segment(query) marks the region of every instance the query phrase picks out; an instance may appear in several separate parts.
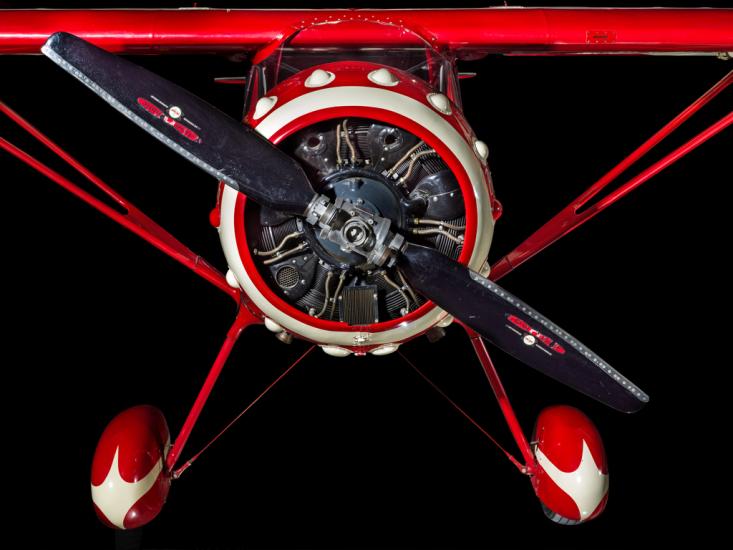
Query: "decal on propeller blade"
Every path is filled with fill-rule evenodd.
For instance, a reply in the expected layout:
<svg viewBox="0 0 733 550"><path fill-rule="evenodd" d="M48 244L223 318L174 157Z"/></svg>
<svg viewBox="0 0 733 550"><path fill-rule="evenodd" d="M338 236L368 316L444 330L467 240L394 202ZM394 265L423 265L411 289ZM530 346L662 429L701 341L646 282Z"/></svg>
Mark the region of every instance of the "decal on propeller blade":
<svg viewBox="0 0 733 550"><path fill-rule="evenodd" d="M177 119L181 118L182 114L180 107L175 106L171 106L168 110L168 114L171 118L176 119Z"/></svg>
<svg viewBox="0 0 733 550"><path fill-rule="evenodd" d="M535 329L533 327L523 320L514 315L509 314L507 319L511 324L525 332L523 336L523 342L527 345L539 345L541 343L551 350L560 354L565 354L566 352L565 348L547 336Z"/></svg>
<svg viewBox="0 0 733 550"><path fill-rule="evenodd" d="M183 136L196 143L201 143L202 141L198 134L177 120L183 115L181 108L173 105L167 109L167 113L146 99L138 97L137 103L153 116L162 120L167 124L171 126ZM158 100L162 104L164 104Z"/></svg>

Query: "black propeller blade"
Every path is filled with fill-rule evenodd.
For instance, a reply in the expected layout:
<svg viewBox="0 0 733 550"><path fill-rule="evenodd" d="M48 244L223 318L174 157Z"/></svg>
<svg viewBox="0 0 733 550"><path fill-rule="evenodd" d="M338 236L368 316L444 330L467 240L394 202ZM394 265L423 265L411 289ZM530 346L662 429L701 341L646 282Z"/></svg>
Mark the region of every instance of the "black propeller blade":
<svg viewBox="0 0 733 550"><path fill-rule="evenodd" d="M636 412L648 401L648 396L581 343L530 307L499 286L433 249L410 244L399 259L403 272L415 289L472 328L495 345L529 366L615 409L625 412Z"/></svg>
<svg viewBox="0 0 733 550"><path fill-rule="evenodd" d="M61 67L79 80L136 124L202 169L261 204L273 209L303 216L315 193L300 165L292 158L278 149L251 128L231 118L206 102L174 84L128 61L110 53L68 33L59 32L52 35L43 47L42 52Z"/></svg>

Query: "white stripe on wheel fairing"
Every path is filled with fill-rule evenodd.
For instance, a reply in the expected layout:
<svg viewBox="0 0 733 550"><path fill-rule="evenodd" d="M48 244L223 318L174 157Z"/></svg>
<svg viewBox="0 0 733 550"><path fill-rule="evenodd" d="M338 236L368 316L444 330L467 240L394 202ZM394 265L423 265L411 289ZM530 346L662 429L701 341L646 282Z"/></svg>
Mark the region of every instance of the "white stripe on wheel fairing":
<svg viewBox="0 0 733 550"><path fill-rule="evenodd" d="M586 520L596 509L608 491L609 483L608 474L604 474L597 465L585 440L582 440L582 455L578 466L574 471L566 472L561 470L538 448L536 452L537 462L555 484L573 500L579 509L581 522Z"/></svg>
<svg viewBox="0 0 733 550"><path fill-rule="evenodd" d="M91 485L92 500L111 523L120 529L125 529L124 520L130 510L140 498L144 496L154 485L163 469L163 459L159 458L148 473L140 479L134 482L129 482L122 478L119 468L119 446L118 446L108 473L103 482L99 486Z"/></svg>
<svg viewBox="0 0 733 550"><path fill-rule="evenodd" d="M471 182L477 207L477 232L475 245L469 264L472 269L479 271L487 258L493 232L493 224L488 193L481 166L471 146L442 116L426 105L402 94L378 88L353 86L342 86L319 90L302 95L272 111L256 128L264 137L269 138L286 125L301 117L323 109L338 107L368 107L389 110L409 118L432 133L452 151L466 171ZM271 303L259 292L243 266L238 250L235 231L235 209L238 193L226 185L222 192L220 235L223 249L230 267L244 290L262 312L285 329L320 343L344 346L385 344L402 341L426 330L444 318L446 313L435 306L418 319L381 332L331 331L320 329L304 323L286 314Z"/></svg>

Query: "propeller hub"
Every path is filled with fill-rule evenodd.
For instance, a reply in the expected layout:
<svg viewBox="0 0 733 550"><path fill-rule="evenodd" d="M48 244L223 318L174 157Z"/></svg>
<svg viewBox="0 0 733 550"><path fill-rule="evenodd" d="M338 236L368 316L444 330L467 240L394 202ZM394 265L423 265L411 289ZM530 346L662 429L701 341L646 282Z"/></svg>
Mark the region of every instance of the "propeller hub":
<svg viewBox="0 0 733 550"><path fill-rule="evenodd" d="M403 246L405 241L403 236L390 230L392 223L390 219L374 214L351 201L339 196L332 204L326 195L317 195L313 200L306 213L306 221L320 228L319 239L337 245L340 250L346 253L354 253L363 258L361 269L369 269L385 265L394 265L395 255Z"/></svg>
<svg viewBox="0 0 733 550"><path fill-rule="evenodd" d="M351 166L337 171L326 178L319 191L329 198L329 204L324 203L324 198L320 195L314 199L308 212L307 221L322 230L306 231L309 241L321 258L329 262L366 271L374 268L389 260L389 252L386 256L382 240L389 238L389 233L403 230L409 218L396 187L378 172L359 167ZM337 209L342 210L342 214L337 214ZM329 229L324 231L323 223ZM373 253L375 246L379 252ZM384 225L384 219L390 223Z"/></svg>
<svg viewBox="0 0 733 550"><path fill-rule="evenodd" d="M372 235L371 229L364 220L355 216L346 223L342 229L340 241L347 243L347 246L352 248L357 247L361 247L369 244L370 238Z"/></svg>

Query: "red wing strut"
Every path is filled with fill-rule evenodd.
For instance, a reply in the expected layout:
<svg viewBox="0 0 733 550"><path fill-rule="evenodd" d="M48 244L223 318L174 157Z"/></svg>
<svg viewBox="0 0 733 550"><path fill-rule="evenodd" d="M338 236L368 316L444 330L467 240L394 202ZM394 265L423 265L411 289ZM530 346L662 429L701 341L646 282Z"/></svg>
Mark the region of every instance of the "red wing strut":
<svg viewBox="0 0 733 550"><path fill-rule="evenodd" d="M500 279L534 256L607 208L672 164L733 124L733 112L730 112L701 132L599 200L592 201L621 175L708 103L718 96L733 83L733 71L730 71L718 82L624 159L557 214L510 252L492 265L490 278L495 281Z"/></svg>
<svg viewBox="0 0 733 550"><path fill-rule="evenodd" d="M87 179L93 185L113 201L119 208L114 208L87 192L71 181L0 136L0 148L36 170L103 214L145 240L153 246L185 266L239 302L246 297L238 290L229 285L223 275L203 258L192 251L104 182L4 103L0 100L0 112L8 117Z"/></svg>

